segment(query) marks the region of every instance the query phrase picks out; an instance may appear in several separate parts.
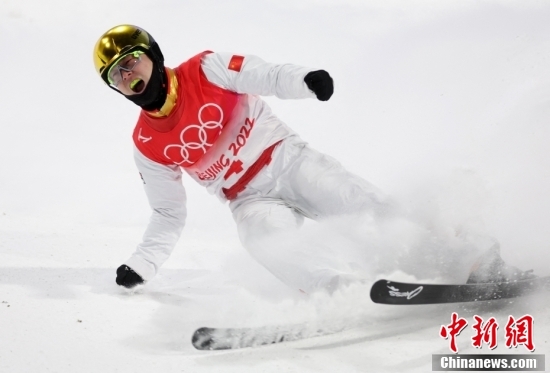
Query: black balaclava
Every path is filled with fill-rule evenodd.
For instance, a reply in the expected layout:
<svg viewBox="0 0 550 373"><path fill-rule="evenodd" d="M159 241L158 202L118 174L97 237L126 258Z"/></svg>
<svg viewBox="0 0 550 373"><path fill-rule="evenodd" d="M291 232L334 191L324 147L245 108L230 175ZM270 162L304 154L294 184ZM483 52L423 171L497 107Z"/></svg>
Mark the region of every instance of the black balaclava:
<svg viewBox="0 0 550 373"><path fill-rule="evenodd" d="M145 51L145 54L153 61L153 67L151 77L144 91L140 94L128 95L122 95L146 111L158 110L164 105L167 95L167 77L164 65L164 59L161 51L156 42L153 42L149 50Z"/></svg>

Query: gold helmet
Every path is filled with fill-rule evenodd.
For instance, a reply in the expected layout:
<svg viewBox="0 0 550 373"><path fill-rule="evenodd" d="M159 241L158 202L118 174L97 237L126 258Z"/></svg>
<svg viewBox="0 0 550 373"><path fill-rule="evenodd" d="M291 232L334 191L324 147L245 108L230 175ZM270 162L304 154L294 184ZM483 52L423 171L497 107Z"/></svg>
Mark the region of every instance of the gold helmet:
<svg viewBox="0 0 550 373"><path fill-rule="evenodd" d="M157 44L151 35L146 31L136 26L130 25L118 25L105 32L99 39L95 45L93 53L94 64L96 71L105 83L109 85L108 76L109 67L123 56L133 51L140 50L144 52L155 61L163 65L163 57Z"/></svg>

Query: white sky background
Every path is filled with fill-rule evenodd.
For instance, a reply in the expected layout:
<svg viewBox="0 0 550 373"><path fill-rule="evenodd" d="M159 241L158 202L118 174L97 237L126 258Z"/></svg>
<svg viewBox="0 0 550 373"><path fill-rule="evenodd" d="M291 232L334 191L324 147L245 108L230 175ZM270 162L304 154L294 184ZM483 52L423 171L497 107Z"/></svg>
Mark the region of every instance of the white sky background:
<svg viewBox="0 0 550 373"><path fill-rule="evenodd" d="M132 157L131 133L139 109L104 86L93 70L92 47L102 32L119 23L136 23L150 32L160 44L168 66L174 66L205 49L255 54L270 62L292 63L326 69L335 78L336 92L327 104L312 100L285 101L267 98L275 113L314 147L335 157L350 169L406 204L420 215L482 231L499 239L505 259L547 275L550 243L550 43L550 3L543 1L250 1L112 0L80 1L1 0L0 11L0 225L0 268L40 268L104 268L99 279L90 275L89 281L101 283L93 291L116 294L111 273L132 252L146 225L150 213ZM241 252L228 208L185 177L189 203L187 227L175 253L165 268L222 268L221 274L209 277L216 284L242 270L277 288L282 297L288 294L258 268L245 269L246 253ZM259 281L242 276L235 284ZM26 291L12 293L24 303ZM434 333L431 343L444 348ZM10 284L36 286L33 282ZM163 321L145 320L146 325Z"/></svg>

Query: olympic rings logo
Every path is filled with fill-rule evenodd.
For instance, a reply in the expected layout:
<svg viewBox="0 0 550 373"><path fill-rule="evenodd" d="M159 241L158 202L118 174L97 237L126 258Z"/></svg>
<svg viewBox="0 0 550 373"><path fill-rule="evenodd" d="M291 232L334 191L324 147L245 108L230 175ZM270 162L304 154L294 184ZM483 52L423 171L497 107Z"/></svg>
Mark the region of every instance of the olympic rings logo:
<svg viewBox="0 0 550 373"><path fill-rule="evenodd" d="M164 156L172 161L176 164L180 165L184 163L193 164L200 156L204 155L213 144L207 141L212 138L215 140L221 132L223 119L223 111L219 105L212 103L204 104L199 110L198 115L198 120L200 124L192 124L185 127L180 134L180 140L181 144L172 144L165 147L164 152ZM204 109L209 107L214 107L219 113L219 121L211 120L205 121L202 116ZM168 154L169 149L174 148L179 149L182 161L178 162L174 161ZM210 131L218 129L218 131L214 133ZM196 141L184 140L190 138ZM210 137L207 131L208 129L210 132Z"/></svg>

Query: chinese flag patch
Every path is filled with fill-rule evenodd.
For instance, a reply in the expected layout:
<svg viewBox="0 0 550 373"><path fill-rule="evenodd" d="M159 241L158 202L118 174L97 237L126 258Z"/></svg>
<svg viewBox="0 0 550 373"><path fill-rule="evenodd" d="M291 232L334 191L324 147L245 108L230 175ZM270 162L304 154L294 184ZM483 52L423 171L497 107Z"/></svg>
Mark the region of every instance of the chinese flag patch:
<svg viewBox="0 0 550 373"><path fill-rule="evenodd" d="M244 56L234 55L233 55L229 63L228 68L228 69L239 72L241 71L242 65L244 60Z"/></svg>

